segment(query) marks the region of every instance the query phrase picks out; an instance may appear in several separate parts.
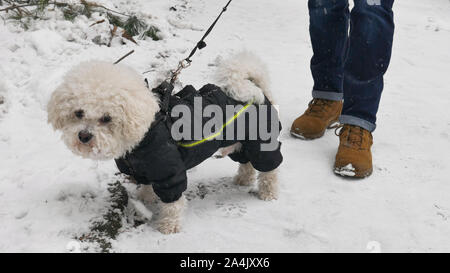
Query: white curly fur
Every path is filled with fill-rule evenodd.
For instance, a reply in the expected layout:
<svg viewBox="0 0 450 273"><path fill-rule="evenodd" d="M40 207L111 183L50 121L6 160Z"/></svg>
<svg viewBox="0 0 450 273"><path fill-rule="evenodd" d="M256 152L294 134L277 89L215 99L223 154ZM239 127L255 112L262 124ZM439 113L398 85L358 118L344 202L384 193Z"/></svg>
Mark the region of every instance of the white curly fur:
<svg viewBox="0 0 450 273"><path fill-rule="evenodd" d="M184 195L176 201L171 203L165 203L161 201L154 191L152 185L141 185L138 194L138 198L142 200L147 206L151 207L155 207L151 205L156 205L155 212L157 215L156 223L156 227L161 233L165 234L176 233L181 230L181 224L183 213L186 207L186 201Z"/></svg>
<svg viewBox="0 0 450 273"><path fill-rule="evenodd" d="M262 104L264 101L264 95L273 103L273 97L270 91L269 73L266 66L261 59L251 52L244 51L234 55L227 59L219 62L215 75L215 83L229 96L239 101L246 102L252 101L257 104Z"/></svg>
<svg viewBox="0 0 450 273"><path fill-rule="evenodd" d="M251 101L256 104L263 104L266 97L273 105L274 101L270 88L270 77L265 63L256 55L248 51L243 51L229 57L227 60L218 60L218 66L214 78L215 83L229 96L239 101L246 102L250 102ZM239 146L236 145L220 149L219 153L223 157L238 150Z"/></svg>
<svg viewBox="0 0 450 273"><path fill-rule="evenodd" d="M181 222L183 217L183 213L186 208L186 200L183 194L178 200L171 203L163 203L162 200L159 204L159 213L158 218L156 221L157 228L161 233L166 234L177 233L181 231Z"/></svg>
<svg viewBox="0 0 450 273"><path fill-rule="evenodd" d="M158 202L159 200L158 196L156 194L153 189L153 186L151 185L140 185L139 188L138 192L137 197L147 205L151 206L153 204Z"/></svg>
<svg viewBox="0 0 450 273"><path fill-rule="evenodd" d="M278 178L277 169L267 172L259 172L257 179L258 181L258 197L262 200L267 201L276 200L278 197ZM235 184L242 186L250 186L254 184L256 171L250 162L245 164L240 164L239 167L238 172L234 179Z"/></svg>
<svg viewBox="0 0 450 273"><path fill-rule="evenodd" d="M250 162L249 162L245 164L240 164L239 167L238 172L234 179L235 184L242 186L249 186L253 184L254 183L256 171L255 170Z"/></svg>
<svg viewBox="0 0 450 273"><path fill-rule="evenodd" d="M141 141L154 119L155 114L160 110L157 99L147 88L142 77L134 70L123 65L114 65L108 62L97 61L83 62L69 71L65 77L63 83L54 91L48 104L48 120L55 130L61 130L63 139L66 144L74 153L86 158L105 160L119 157L131 150ZM86 144L81 143L78 138L78 133L82 130L86 130L95 136ZM113 119L107 125L98 121L105 115L109 115ZM75 116L76 110L83 110L84 116L81 120Z"/></svg>
<svg viewBox="0 0 450 273"><path fill-rule="evenodd" d="M278 169L277 169L267 172L260 172L258 175L258 196L261 200L268 201L274 200L278 199L278 187L279 189L278 182Z"/></svg>

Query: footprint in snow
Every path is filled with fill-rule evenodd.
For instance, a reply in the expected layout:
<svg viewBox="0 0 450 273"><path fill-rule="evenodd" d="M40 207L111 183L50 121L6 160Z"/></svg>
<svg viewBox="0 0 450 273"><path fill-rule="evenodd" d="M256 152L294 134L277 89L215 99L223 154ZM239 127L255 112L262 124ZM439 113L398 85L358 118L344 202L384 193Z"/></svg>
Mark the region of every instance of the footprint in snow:
<svg viewBox="0 0 450 273"><path fill-rule="evenodd" d="M209 196L214 195L227 195L231 196L236 193L242 192L239 186L235 185L231 177L224 177L211 181L207 181L205 182L201 181L196 183L192 183L192 184L188 186L188 190L184 194L188 201L196 199L204 199Z"/></svg>
<svg viewBox="0 0 450 273"><path fill-rule="evenodd" d="M443 221L447 221L450 217L450 210L446 208L436 204L433 206L435 207L437 211L436 214L441 217Z"/></svg>
<svg viewBox="0 0 450 273"><path fill-rule="evenodd" d="M247 213L247 205L244 203L246 202L227 203L219 201L217 201L216 204L216 208L219 210L223 217L230 218L237 218L241 217Z"/></svg>
<svg viewBox="0 0 450 273"><path fill-rule="evenodd" d="M242 195L243 190L241 186L235 185L231 177L223 177L213 181L193 183L185 193L186 198L190 201L197 199L204 199L206 198L215 200L215 206L220 216L228 218L236 218L241 217L247 213L247 207L245 198L252 198L246 193Z"/></svg>
<svg viewBox="0 0 450 273"><path fill-rule="evenodd" d="M303 228L292 228L294 229L285 228L283 231L283 236L289 239L294 239L299 238L317 241L321 243L327 243L327 240L321 236L315 234Z"/></svg>

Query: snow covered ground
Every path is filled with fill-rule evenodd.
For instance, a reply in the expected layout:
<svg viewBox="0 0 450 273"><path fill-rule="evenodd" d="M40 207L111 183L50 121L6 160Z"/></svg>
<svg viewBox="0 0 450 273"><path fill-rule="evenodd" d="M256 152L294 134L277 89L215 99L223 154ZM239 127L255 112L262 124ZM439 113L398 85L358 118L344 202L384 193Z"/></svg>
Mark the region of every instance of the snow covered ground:
<svg viewBox="0 0 450 273"><path fill-rule="evenodd" d="M281 193L278 201L265 203L248 193L251 189L232 185L232 178L238 166L229 160L210 159L189 173L188 207L182 232L174 235L162 235L146 224L136 227L126 226L112 245L112 251L121 252L314 252L367 252L372 251L395 252L427 252L450 251L450 106L449 84L450 58L450 2L446 0L419 0L395 1L396 30L393 56L379 113L378 128L374 135L373 155L375 171L370 178L358 181L343 179L334 175L331 170L339 139L331 131L317 141L303 141L290 137L288 130L292 122L304 109L309 101L312 82L309 70L309 60L312 55L308 32L307 1L240 0L234 2L207 41L208 46L195 57L193 65L181 75L181 82L199 87L211 80L214 59L245 48L259 54L269 66L272 77L273 91L281 108L283 152L285 159L281 169ZM23 31L0 19L0 98L4 98L0 110L0 252L63 252L76 249L74 239L87 231L92 220L99 217L107 205L107 184L116 180L114 174L117 170L113 162L95 162L74 157L46 122L46 104L52 91L61 81L63 75L73 64L94 58L113 61L133 49L137 51L123 62L142 72L152 70L146 76L154 80L159 72L175 67L177 61L186 55L225 4L226 0L105 0L96 1L125 12L137 12L159 27L164 35L162 41L138 40L139 45L114 43L112 47L98 46L90 41L106 26L88 27L95 19L76 19L74 23L53 19L34 23L29 31ZM127 185L130 193L134 194L134 185Z"/></svg>

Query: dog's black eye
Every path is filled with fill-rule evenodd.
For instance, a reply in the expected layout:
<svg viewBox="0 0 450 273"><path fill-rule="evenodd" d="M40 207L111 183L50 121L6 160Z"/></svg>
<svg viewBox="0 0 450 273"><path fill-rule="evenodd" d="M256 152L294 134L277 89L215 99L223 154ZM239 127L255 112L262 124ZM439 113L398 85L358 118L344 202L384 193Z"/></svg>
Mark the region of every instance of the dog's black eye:
<svg viewBox="0 0 450 273"><path fill-rule="evenodd" d="M104 115L99 121L104 124L111 122L112 119L111 116L107 115Z"/></svg>
<svg viewBox="0 0 450 273"><path fill-rule="evenodd" d="M84 111L82 110L77 110L76 112L75 110L75 115L78 119L82 119L84 116Z"/></svg>

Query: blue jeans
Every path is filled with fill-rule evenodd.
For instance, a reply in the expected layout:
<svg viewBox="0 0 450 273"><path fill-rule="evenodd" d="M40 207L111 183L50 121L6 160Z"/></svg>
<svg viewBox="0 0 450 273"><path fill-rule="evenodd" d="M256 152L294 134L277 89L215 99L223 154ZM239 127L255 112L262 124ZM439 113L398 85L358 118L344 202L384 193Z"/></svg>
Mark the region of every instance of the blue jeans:
<svg viewBox="0 0 450 273"><path fill-rule="evenodd" d="M376 117L383 88L383 76L387 70L391 56L394 31L394 27L392 7L394 0L354 0L354 7L350 13L348 0L308 0L310 19L310 34L314 54L311 60L311 69L314 81L313 97L331 100L344 100L344 105L340 119L340 123L356 125L372 132L376 127Z"/></svg>

